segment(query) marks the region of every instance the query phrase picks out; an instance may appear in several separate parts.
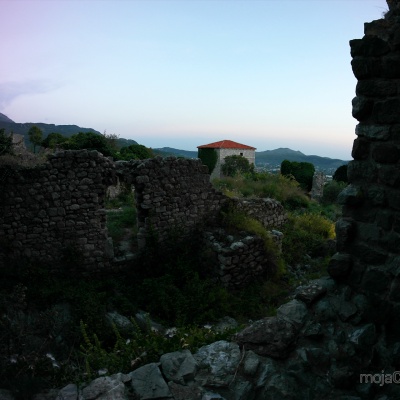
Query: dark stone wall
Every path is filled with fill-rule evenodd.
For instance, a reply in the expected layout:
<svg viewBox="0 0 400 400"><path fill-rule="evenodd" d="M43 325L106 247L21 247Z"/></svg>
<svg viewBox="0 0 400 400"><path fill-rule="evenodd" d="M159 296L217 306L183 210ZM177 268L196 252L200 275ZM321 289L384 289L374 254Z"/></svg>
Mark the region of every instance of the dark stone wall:
<svg viewBox="0 0 400 400"><path fill-rule="evenodd" d="M81 150L60 152L50 156L48 162L33 168L13 168L4 166L0 168L0 262L13 259L20 263L25 257L31 260L37 259L56 269L60 268L63 260L75 260L77 271L101 271L109 267L113 258L112 243L108 237L106 227L106 214L104 208L106 188L114 182L114 163L96 151Z"/></svg>
<svg viewBox="0 0 400 400"><path fill-rule="evenodd" d="M14 260L18 263L25 258L45 263L55 270L63 268L63 260L76 266L76 271L86 273L106 271L115 268L112 239L108 237L104 204L108 187L116 183L118 176L120 181L134 186L138 218L138 247L145 246L147 238L152 235L157 241L162 241L173 231L179 235L187 234L195 228L215 225L216 216L228 198L214 189L210 182L208 168L198 160L178 159L174 157L149 159L115 163L96 151L61 151L49 157L49 161L33 168L0 167L0 265ZM286 219L283 207L271 198L257 201L235 201L236 207L242 211L260 219L267 228L280 227Z"/></svg>
<svg viewBox="0 0 400 400"><path fill-rule="evenodd" d="M349 163L348 170L349 186L339 195L339 200L343 207L343 218L336 224L338 253L331 260L329 270L331 276L350 285L354 289L365 294L369 300L371 305L371 319L386 324L400 333L400 149L400 11L396 0L384 19L365 24L365 34L363 38L350 41L353 71L358 81L356 88L356 96L353 100L353 115L359 122L356 128L357 137L354 142L352 153L354 160Z"/></svg>
<svg viewBox="0 0 400 400"><path fill-rule="evenodd" d="M152 159L140 160L133 160L129 162L117 162L117 173L121 181L134 185L136 202L138 211L138 246L143 248L149 235L155 234L160 241L165 239L171 230L175 230L179 233L187 232L200 224L206 224L215 218L226 198L212 187L207 167L203 165L199 159L181 159L174 157L165 158L157 157Z"/></svg>

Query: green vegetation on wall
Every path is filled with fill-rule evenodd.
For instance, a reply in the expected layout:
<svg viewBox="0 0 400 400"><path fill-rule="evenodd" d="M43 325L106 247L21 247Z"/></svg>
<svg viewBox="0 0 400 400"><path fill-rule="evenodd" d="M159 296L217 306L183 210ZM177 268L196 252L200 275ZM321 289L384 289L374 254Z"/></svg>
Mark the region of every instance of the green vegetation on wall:
<svg viewBox="0 0 400 400"><path fill-rule="evenodd" d="M134 159L144 159L153 158L154 154L152 150L148 148L143 145L135 144L126 147L122 147L117 155L118 160L119 159L128 161Z"/></svg>
<svg viewBox="0 0 400 400"><path fill-rule="evenodd" d="M200 158L203 164L207 166L209 170L209 172L211 175L216 165L218 158L218 156L216 150L212 148L201 148L199 149L198 150L198 158Z"/></svg>

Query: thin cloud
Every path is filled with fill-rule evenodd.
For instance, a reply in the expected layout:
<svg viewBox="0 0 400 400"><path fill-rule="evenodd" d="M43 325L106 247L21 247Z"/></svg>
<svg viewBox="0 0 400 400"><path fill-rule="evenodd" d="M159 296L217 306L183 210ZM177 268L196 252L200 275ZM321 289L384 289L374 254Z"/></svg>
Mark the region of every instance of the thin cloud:
<svg viewBox="0 0 400 400"><path fill-rule="evenodd" d="M25 95L40 94L49 92L56 89L60 86L54 83L42 80L28 80L30 81L18 82L6 82L0 83L0 110L4 109L13 102L13 100L20 96Z"/></svg>

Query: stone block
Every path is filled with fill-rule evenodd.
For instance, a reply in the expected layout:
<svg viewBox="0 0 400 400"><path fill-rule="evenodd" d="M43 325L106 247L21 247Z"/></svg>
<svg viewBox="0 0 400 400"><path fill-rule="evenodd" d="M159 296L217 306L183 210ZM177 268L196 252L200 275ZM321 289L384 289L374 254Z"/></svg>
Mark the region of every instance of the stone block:
<svg viewBox="0 0 400 400"><path fill-rule="evenodd" d="M341 279L347 276L350 271L352 264L352 257L348 254L340 253L336 253L331 259L328 266L328 272L331 277L335 279Z"/></svg>
<svg viewBox="0 0 400 400"><path fill-rule="evenodd" d="M375 57L384 55L390 52L390 48L387 42L375 36L365 36L361 39L355 39L350 41L351 53L351 57L364 56L368 57L371 56Z"/></svg>
<svg viewBox="0 0 400 400"><path fill-rule="evenodd" d="M391 129L390 125L378 125L380 124L369 125L360 123L356 126L356 130L355 132L357 136L362 137L368 138L374 140L388 140L390 137L390 129Z"/></svg>

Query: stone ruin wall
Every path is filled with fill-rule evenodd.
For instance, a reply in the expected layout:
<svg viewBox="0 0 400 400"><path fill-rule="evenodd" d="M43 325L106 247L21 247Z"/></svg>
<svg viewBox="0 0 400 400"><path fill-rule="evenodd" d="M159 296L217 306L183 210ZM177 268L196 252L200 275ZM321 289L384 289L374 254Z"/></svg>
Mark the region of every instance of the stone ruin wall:
<svg viewBox="0 0 400 400"><path fill-rule="evenodd" d="M191 160L172 157L165 158L157 157L152 159L140 160L134 160L127 162L122 161L116 162L117 173L120 180L135 186L135 196L138 214L138 247L143 247L149 234L155 233L159 241L164 240L173 229L178 232L186 232L200 224L205 224L216 216L225 200L225 196L215 190L210 183L208 169L199 159Z"/></svg>
<svg viewBox="0 0 400 400"><path fill-rule="evenodd" d="M25 258L42 260L56 269L62 266L62 260L76 259L76 269L85 273L106 271L115 267L112 239L108 237L104 204L108 186L116 184L117 180L134 186L138 216L138 246L143 247L149 234L154 233L160 242L167 237L170 231L176 229L179 235L201 225L212 224L221 207L228 199L212 187L207 168L198 160L178 159L174 157L120 162L113 162L96 151L79 150L59 152L49 158L48 162L31 169L0 167L0 264L9 259L21 260ZM279 228L285 220L285 213L280 203L270 199L249 202L234 200L236 206L251 215L251 206L254 202L256 214L267 227Z"/></svg>
<svg viewBox="0 0 400 400"><path fill-rule="evenodd" d="M400 6L398 1L388 3L391 8L384 19L365 24L365 37L351 41L352 69L358 81L356 88L356 96L353 100L353 115L359 122L356 128L356 136L352 151L353 160L348 164L348 177L350 184L339 196L339 200L343 207L343 218L338 221L336 227L338 252L331 260L329 270L331 276L350 285L353 289L366 295L371 304L370 317L374 322L386 324L387 331L393 334L400 335L400 130Z"/></svg>
<svg viewBox="0 0 400 400"><path fill-rule="evenodd" d="M75 259L77 270L101 271L109 267L113 258L112 243L108 237L106 227L106 214L104 208L104 194L108 186L114 183L114 163L96 151L81 150L60 152L50 157L47 163L29 169L0 167L0 255L7 256L19 262L25 258L40 260L57 268L65 260Z"/></svg>

